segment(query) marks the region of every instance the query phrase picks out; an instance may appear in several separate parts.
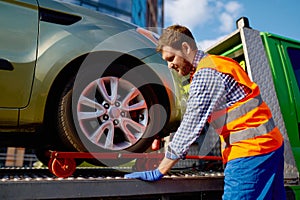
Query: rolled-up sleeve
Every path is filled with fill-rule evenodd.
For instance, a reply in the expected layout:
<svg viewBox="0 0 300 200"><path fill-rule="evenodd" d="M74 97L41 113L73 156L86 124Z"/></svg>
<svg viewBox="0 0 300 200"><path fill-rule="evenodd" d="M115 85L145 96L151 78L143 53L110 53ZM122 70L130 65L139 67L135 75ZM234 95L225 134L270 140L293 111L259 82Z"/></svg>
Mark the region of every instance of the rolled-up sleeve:
<svg viewBox="0 0 300 200"><path fill-rule="evenodd" d="M225 88L224 83L220 75L220 73L215 70L209 68L205 68L200 70L196 72L193 78L190 88L188 101L186 111L183 117L183 119L178 129L175 133L171 141L168 146L165 156L170 159L184 159L188 152L189 148L195 141L199 136L204 126L210 115L219 102L225 94Z"/></svg>

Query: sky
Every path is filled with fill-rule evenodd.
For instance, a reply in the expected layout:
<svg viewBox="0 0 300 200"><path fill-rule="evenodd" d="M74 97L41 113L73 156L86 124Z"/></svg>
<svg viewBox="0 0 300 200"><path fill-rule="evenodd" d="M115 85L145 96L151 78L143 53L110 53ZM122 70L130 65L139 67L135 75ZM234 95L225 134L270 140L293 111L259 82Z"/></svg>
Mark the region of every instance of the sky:
<svg viewBox="0 0 300 200"><path fill-rule="evenodd" d="M243 16L248 18L252 28L261 31L268 32L298 40L300 40L300 0L241 0L237 1L233 0L164 0L164 27L174 24L179 24L188 27L192 32L197 42L199 48L204 50L230 33L236 30L236 20Z"/></svg>

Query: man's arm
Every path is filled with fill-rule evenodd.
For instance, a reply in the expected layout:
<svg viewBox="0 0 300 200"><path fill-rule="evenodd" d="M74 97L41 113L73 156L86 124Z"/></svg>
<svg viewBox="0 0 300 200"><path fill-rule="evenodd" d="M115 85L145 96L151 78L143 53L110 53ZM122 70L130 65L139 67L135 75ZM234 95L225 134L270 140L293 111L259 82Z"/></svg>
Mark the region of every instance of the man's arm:
<svg viewBox="0 0 300 200"><path fill-rule="evenodd" d="M177 163L179 159L174 160L164 157L158 168L158 169L163 175L167 174L168 171Z"/></svg>

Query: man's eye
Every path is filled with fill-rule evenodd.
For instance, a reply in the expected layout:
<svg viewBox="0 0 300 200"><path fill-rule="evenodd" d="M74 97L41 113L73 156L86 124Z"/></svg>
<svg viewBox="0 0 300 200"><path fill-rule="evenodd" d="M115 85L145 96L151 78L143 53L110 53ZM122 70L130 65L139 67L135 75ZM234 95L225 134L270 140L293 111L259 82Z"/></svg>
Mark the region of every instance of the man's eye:
<svg viewBox="0 0 300 200"><path fill-rule="evenodd" d="M167 62L168 61L170 62L174 60L174 56L167 58Z"/></svg>

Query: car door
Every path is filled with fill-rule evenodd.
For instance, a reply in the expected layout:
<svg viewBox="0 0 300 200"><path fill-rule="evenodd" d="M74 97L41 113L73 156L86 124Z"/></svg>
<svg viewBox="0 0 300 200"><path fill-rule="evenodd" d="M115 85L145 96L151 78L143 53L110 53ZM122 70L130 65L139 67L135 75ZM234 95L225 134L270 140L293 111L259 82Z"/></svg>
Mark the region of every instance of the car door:
<svg viewBox="0 0 300 200"><path fill-rule="evenodd" d="M39 14L38 13L38 5L36 0L9 0L7 1L0 1L0 79L0 125L16 125L18 118L18 109L26 106L30 99L37 52L37 43Z"/></svg>

